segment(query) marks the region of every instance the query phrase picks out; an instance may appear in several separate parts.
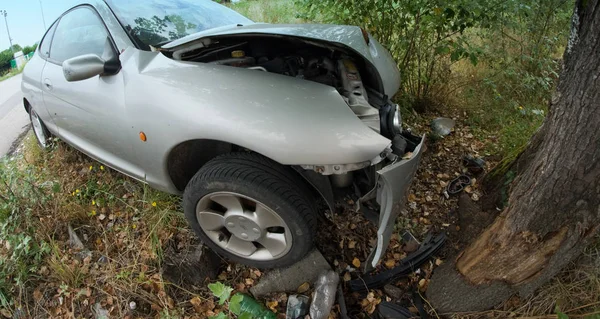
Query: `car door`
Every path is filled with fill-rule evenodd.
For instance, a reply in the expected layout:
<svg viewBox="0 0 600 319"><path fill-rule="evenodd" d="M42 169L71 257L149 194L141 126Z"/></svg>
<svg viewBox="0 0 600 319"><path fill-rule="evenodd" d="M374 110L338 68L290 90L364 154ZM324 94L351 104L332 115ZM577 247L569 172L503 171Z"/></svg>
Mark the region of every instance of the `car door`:
<svg viewBox="0 0 600 319"><path fill-rule="evenodd" d="M58 130L58 135L64 140L90 156L134 178L142 179L143 174L136 162L132 144L131 132L127 128L129 124L124 102L124 88L123 71L113 75L102 75L79 81L68 82L63 73L62 63L71 58L88 54L95 54L102 58L107 39L113 44L111 49L116 50L106 26L93 7L83 5L70 10L61 17L56 28L50 49L48 60L43 70L42 81L45 105Z"/></svg>
<svg viewBox="0 0 600 319"><path fill-rule="evenodd" d="M34 55L27 64L24 69L22 75L22 82L21 89L25 99L34 110L42 121L51 132L56 133L56 127L45 107L43 97L41 81L43 68L45 66L49 51L52 38L57 25L56 21L48 30L42 39Z"/></svg>

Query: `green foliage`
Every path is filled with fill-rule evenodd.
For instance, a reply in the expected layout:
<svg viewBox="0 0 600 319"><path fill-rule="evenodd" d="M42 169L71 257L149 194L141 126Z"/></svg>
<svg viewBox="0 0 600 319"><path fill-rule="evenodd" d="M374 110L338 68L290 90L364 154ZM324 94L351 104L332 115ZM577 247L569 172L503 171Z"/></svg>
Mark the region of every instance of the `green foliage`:
<svg viewBox="0 0 600 319"><path fill-rule="evenodd" d="M396 60L403 77L404 93L416 99L428 98L433 94L436 86L448 71L448 63L467 58L474 64L478 63L479 48L465 36L465 31L476 27L483 28L489 27L497 17L497 11L489 9L495 7L498 1L490 0L459 0L455 1L425 0L406 1L394 0L367 0L363 1L345 0L296 0L304 10L304 17L310 20L332 23L356 25L360 26L368 31L387 48Z"/></svg>
<svg viewBox="0 0 600 319"><path fill-rule="evenodd" d="M214 295L214 296L219 298L219 304L222 305L228 300L233 289L230 287L226 286L222 283L221 282L218 282L210 284L209 283L208 287Z"/></svg>
<svg viewBox="0 0 600 319"><path fill-rule="evenodd" d="M255 0L251 1L242 1L235 3L226 4L232 9L256 22L275 23L300 23L304 22L303 20L298 18L298 9L294 2L289 0Z"/></svg>
<svg viewBox="0 0 600 319"><path fill-rule="evenodd" d="M27 46L23 48L23 54L26 55L30 53L35 51L37 49L38 45L36 42L35 44L31 46Z"/></svg>
<svg viewBox="0 0 600 319"><path fill-rule="evenodd" d="M490 153L498 153L502 155L509 155L526 144L529 139L542 123L548 110L548 104L557 79L560 66L560 57L567 39L569 20L573 5L572 1L558 0L527 0L523 1L508 1L500 8L501 13L492 28L474 30L470 35L481 47L480 61L486 66L470 73L477 80L463 90L463 107L469 111L469 124L482 130L492 133L497 139L490 142L488 146Z"/></svg>

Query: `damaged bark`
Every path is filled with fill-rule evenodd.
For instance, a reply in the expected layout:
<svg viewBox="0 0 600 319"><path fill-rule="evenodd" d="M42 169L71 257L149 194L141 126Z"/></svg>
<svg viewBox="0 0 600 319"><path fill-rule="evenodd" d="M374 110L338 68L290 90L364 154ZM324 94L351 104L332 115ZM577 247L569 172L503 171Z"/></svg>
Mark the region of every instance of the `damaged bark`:
<svg viewBox="0 0 600 319"><path fill-rule="evenodd" d="M518 159L520 163L520 171L513 183L509 193L508 205L498 218L471 243L454 261L439 268L434 275L428 290L428 296L434 307L443 312L473 311L489 309L514 294L525 296L532 293L580 254L598 232L600 225L600 136L598 130L600 120L600 0L578 0L575 7L570 41L564 56L564 69L560 78L556 94L550 103L549 112L544 124Z"/></svg>

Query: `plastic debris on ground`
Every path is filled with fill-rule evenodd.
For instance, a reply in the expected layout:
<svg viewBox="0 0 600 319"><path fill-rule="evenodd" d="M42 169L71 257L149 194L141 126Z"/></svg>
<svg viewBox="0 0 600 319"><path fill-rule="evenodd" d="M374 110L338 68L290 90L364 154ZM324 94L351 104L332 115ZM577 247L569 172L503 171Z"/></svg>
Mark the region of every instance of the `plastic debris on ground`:
<svg viewBox="0 0 600 319"><path fill-rule="evenodd" d="M368 289L383 287L390 282L407 275L431 258L443 245L448 237L443 233L435 237L431 234L428 234L416 251L410 254L405 258L401 260L399 266L372 276L366 276L353 280L349 281L349 286L351 291L365 291Z"/></svg>
<svg viewBox="0 0 600 319"><path fill-rule="evenodd" d="M402 306L392 303L384 301L377 306L377 319L405 319L412 318L415 316L408 309Z"/></svg>
<svg viewBox="0 0 600 319"><path fill-rule="evenodd" d="M485 169L485 162L484 158L476 157L470 154L463 157L463 165L467 168L470 173L477 174L482 173Z"/></svg>
<svg viewBox="0 0 600 319"><path fill-rule="evenodd" d="M449 118L440 117L431 121L431 126L433 133L439 136L446 136L450 134L455 125L455 121Z"/></svg>
<svg viewBox="0 0 600 319"><path fill-rule="evenodd" d="M288 298L286 312L286 319L293 319L304 318L304 316L308 314L309 310L310 298L304 295L290 295Z"/></svg>
<svg viewBox="0 0 600 319"><path fill-rule="evenodd" d="M327 319L335 301L337 288L339 281L339 275L333 271L327 271L320 275L315 284L315 288L310 309L310 315L311 319Z"/></svg>

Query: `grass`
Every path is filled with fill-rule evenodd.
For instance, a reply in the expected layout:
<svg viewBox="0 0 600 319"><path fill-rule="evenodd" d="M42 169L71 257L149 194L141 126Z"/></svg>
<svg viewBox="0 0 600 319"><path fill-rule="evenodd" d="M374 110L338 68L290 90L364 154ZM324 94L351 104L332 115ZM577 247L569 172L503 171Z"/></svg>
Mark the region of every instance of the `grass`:
<svg viewBox="0 0 600 319"><path fill-rule="evenodd" d="M186 227L179 205L179 198L156 191L107 168L60 142L49 152L40 151L33 136L29 134L25 140L22 152L12 159L4 159L0 171L0 198L2 258L0 262L0 305L4 312L15 313L25 305L37 305L27 310L28 316L34 316L45 312L56 313L76 309L81 315L87 312L85 304L94 299L103 304L108 300L128 302L134 300L150 309L152 305L161 309L165 306L157 295L148 293L144 287L164 280L158 271L165 247L193 237ZM84 252L70 246L67 225L71 225L84 244ZM69 308L54 306L55 299L50 292L60 291ZM121 318L125 315L126 308L115 309Z"/></svg>

